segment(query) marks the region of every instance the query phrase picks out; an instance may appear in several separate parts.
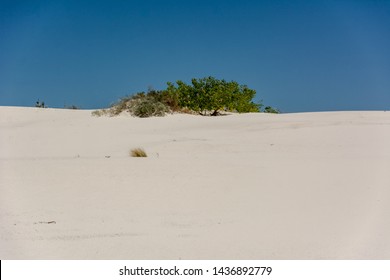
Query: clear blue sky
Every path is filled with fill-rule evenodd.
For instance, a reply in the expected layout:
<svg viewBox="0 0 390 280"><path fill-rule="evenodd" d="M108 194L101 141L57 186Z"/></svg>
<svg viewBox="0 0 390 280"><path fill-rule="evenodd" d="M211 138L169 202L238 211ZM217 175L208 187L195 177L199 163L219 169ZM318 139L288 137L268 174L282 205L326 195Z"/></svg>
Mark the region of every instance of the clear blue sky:
<svg viewBox="0 0 390 280"><path fill-rule="evenodd" d="M256 101L260 100L285 112L344 110L390 110L390 1L314 1L252 1L242 0L150 1L146 0L88 1L8 1L0 0L0 105L33 106L38 98L51 107L64 107L64 104L92 108L106 107L120 97L140 91L145 91L150 87L164 89L167 81L182 80L188 82L194 77L213 76L220 79L234 80L257 91Z"/></svg>

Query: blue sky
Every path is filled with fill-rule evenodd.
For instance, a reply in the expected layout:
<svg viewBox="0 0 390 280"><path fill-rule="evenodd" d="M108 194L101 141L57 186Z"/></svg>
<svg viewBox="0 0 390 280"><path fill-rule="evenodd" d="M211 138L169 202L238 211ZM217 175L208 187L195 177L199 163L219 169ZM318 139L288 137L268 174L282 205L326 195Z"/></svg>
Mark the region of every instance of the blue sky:
<svg viewBox="0 0 390 280"><path fill-rule="evenodd" d="M256 101L263 100L264 104L274 106L285 112L349 110L390 110L390 1L277 1L220 0L112 1L0 1L0 105L15 106L33 106L39 97L50 107L63 107L67 105L76 105L85 108L103 108L123 96L140 91L145 91L150 87L164 89L167 81L182 80L188 82L193 78L212 76L221 79L234 80L257 91Z"/></svg>

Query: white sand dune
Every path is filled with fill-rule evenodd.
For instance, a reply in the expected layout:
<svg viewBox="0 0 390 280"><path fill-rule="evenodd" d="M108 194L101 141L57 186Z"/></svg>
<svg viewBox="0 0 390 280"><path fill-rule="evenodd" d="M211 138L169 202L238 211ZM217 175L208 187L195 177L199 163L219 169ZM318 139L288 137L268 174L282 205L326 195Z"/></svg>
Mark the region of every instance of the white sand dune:
<svg viewBox="0 0 390 280"><path fill-rule="evenodd" d="M124 116L116 117L91 117L91 111L8 107L0 107L0 259L390 259L390 112L337 112L271 115L273 114L249 114L209 117L186 115L170 115L166 117L141 119ZM133 158L128 155L131 148L143 147L148 154L148 158Z"/></svg>

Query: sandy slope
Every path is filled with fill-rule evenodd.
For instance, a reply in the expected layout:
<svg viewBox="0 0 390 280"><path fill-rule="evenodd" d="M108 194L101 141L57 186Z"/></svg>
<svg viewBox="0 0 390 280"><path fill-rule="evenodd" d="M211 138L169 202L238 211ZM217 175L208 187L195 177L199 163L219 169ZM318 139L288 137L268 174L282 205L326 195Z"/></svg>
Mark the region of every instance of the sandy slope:
<svg viewBox="0 0 390 280"><path fill-rule="evenodd" d="M92 117L90 111L6 107L0 107L0 259L298 259L390 259L390 112L341 112L274 115L264 114L247 114L218 117L205 117L186 115L172 115L162 118L139 119L128 117ZM129 150L136 147L144 147L149 158L132 158L128 156Z"/></svg>

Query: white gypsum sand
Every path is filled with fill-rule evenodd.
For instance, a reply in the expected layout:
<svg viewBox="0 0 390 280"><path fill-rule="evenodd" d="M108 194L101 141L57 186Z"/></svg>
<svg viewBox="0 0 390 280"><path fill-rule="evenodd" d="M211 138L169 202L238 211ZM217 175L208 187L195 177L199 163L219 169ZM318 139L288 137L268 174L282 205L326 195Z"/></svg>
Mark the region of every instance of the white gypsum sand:
<svg viewBox="0 0 390 280"><path fill-rule="evenodd" d="M181 114L142 119L125 116L113 117L92 117L91 111L8 107L0 107L0 259L390 259L390 112L341 112L286 114L239 114L217 117L205 117ZM143 158L129 157L129 151L134 148L143 148L149 157Z"/></svg>

